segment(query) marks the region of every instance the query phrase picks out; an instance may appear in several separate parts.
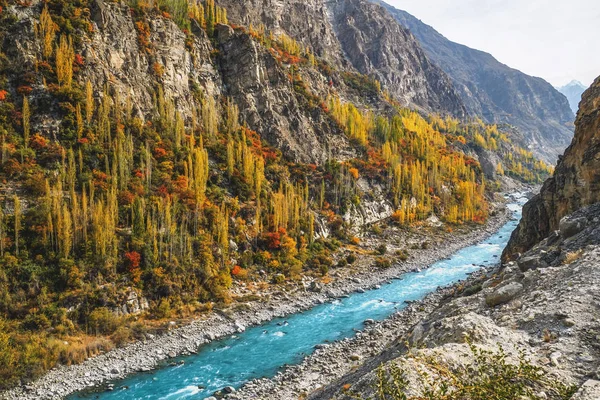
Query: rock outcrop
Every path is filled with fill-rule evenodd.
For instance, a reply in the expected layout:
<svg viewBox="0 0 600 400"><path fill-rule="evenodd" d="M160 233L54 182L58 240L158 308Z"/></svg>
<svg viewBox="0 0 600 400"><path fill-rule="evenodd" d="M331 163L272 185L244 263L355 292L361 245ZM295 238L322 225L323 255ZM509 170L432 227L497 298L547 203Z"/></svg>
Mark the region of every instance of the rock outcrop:
<svg viewBox="0 0 600 400"><path fill-rule="evenodd" d="M575 136L572 143L559 162L553 177L546 181L540 193L525 205L522 220L512 237L503 255L503 260L508 260L518 253L523 253L555 231L560 229L561 219L585 206L600 202L600 78L598 78L590 88L584 93L577 119ZM562 229L568 229L565 224Z"/></svg>
<svg viewBox="0 0 600 400"><path fill-rule="evenodd" d="M446 72L452 80L470 114L481 116L489 123L504 123L516 126L526 138L526 143L534 153L548 161L553 163L569 144L573 134L572 124L574 117L566 98L547 82L540 78L532 77L501 63L490 54L450 41L434 29L405 11L399 10L382 1L378 0L376 2L384 6L397 21L412 32L429 58Z"/></svg>

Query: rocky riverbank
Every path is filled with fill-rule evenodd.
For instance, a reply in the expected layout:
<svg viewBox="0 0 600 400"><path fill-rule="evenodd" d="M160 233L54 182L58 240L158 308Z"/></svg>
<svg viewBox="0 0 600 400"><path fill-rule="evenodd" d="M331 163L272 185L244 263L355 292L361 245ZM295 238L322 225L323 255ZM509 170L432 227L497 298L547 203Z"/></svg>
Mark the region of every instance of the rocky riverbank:
<svg viewBox="0 0 600 400"><path fill-rule="evenodd" d="M424 246L411 252L411 258L404 262L396 263L390 268L383 269L359 259L355 268L345 268L333 271L329 282L305 281L273 293L262 301L249 303L244 306L214 312L185 326L174 329L163 335L157 336L148 335L147 339L90 359L79 365L56 368L32 384L14 389L1 395L1 399L58 399L73 393L102 385L125 377L131 374L150 371L164 364L170 358L195 353L200 346L216 339L244 330L249 326L257 325L274 318L293 314L353 292L372 288L412 270L420 269L449 256L461 248L474 244L491 235L510 218L511 214L500 204L496 204L497 209L486 225L464 229L460 232L449 233L440 231L433 246ZM377 336L387 324L410 326L425 310L431 310L444 295L444 289L430 296L421 305L413 304L390 320L375 324L352 340L360 342L366 341L373 346L369 351L374 352L387 342L377 340ZM424 239L432 239L429 233L413 233L406 234L415 244ZM368 353L350 354L357 362ZM330 367L335 377L346 371ZM366 247L377 243L374 238L369 239L367 234ZM341 346L350 341L346 340L337 345L340 353L345 351ZM312 357L320 357L325 349L316 352ZM257 383L251 382L245 390L250 390ZM347 364L342 357L336 364ZM409 242L403 241L399 245L406 246ZM298 368L306 368L307 361ZM284 375L280 374L274 383ZM314 378L305 382L315 382Z"/></svg>
<svg viewBox="0 0 600 400"><path fill-rule="evenodd" d="M471 368L478 362L470 346L492 353L501 347L507 362L514 365L520 363L524 355L527 364L541 372L531 385L534 394L526 398L557 400L600 400L600 348L598 344L600 327L600 203L580 210L560 221L560 228L514 262L510 262L489 272L486 276L472 278L445 300L431 308L426 300L423 306L434 311L422 318L408 330L397 324L387 324L391 331L384 335L397 338L380 352L338 379L330 380L322 389L314 385L309 388L311 400L343 400L373 398L379 381L377 369L381 365L388 371L393 367L403 375L403 392L419 397L425 386L431 389L423 378L423 373L435 378L435 385L449 384L454 377L463 384L475 376L478 367ZM293 384L274 386L263 391L264 384L252 389L259 395L240 396L240 398L296 398ZM293 378L303 382L306 376L300 372ZM444 375L438 371L456 371L456 375ZM348 354L341 352L338 361ZM335 369L337 375L342 369Z"/></svg>

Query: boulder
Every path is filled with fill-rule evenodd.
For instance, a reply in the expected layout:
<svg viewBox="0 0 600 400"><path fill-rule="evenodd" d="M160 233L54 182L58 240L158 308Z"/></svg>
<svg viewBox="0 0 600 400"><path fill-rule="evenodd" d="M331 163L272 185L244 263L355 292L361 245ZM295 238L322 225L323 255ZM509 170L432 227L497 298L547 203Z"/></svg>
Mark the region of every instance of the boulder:
<svg viewBox="0 0 600 400"><path fill-rule="evenodd" d="M517 282L511 282L507 284L498 288L486 296L486 303L489 307L493 307L510 302L513 299L523 290L523 285Z"/></svg>
<svg viewBox="0 0 600 400"><path fill-rule="evenodd" d="M232 386L228 386L224 388L223 389L222 391L227 394L230 394L235 392L235 388L232 387Z"/></svg>
<svg viewBox="0 0 600 400"><path fill-rule="evenodd" d="M587 219L583 217L573 218L568 216L561 219L559 223L559 229L561 236L565 239L574 236L585 229L588 223Z"/></svg>
<svg viewBox="0 0 600 400"><path fill-rule="evenodd" d="M576 393L572 398L572 400L595 400L600 399L600 381L596 380L592 380L590 379L585 382Z"/></svg>
<svg viewBox="0 0 600 400"><path fill-rule="evenodd" d="M312 281L309 286L308 289L310 291L315 293L319 293L322 291L323 287L320 283L316 281Z"/></svg>
<svg viewBox="0 0 600 400"><path fill-rule="evenodd" d="M529 256L521 257L517 262L519 269L523 272L529 271L530 270L534 270L543 267L543 265L541 259L539 255L535 255L533 256Z"/></svg>

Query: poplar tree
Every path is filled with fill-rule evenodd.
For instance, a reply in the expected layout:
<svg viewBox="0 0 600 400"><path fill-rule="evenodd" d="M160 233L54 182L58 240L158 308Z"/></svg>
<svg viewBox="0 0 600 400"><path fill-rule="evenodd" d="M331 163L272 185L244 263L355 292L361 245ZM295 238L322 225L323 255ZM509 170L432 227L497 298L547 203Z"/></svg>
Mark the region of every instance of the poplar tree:
<svg viewBox="0 0 600 400"><path fill-rule="evenodd" d="M29 104L27 97L23 96L22 116L23 132L24 142L24 146L26 150L28 147L30 132L30 116L31 116Z"/></svg>
<svg viewBox="0 0 600 400"><path fill-rule="evenodd" d="M72 85L73 73L72 65L74 61L75 54L71 36L61 35L60 42L56 50L56 74L60 86L69 87Z"/></svg>
<svg viewBox="0 0 600 400"><path fill-rule="evenodd" d="M52 19L48 9L47 5L45 5L41 13L39 22L35 24L35 30L38 37L42 43L42 54L45 59L49 59L53 53L54 41L58 28Z"/></svg>
<svg viewBox="0 0 600 400"><path fill-rule="evenodd" d="M14 195L13 199L14 205L14 224L15 246L15 252L18 257L19 254L19 242L21 227L21 204L18 196Z"/></svg>

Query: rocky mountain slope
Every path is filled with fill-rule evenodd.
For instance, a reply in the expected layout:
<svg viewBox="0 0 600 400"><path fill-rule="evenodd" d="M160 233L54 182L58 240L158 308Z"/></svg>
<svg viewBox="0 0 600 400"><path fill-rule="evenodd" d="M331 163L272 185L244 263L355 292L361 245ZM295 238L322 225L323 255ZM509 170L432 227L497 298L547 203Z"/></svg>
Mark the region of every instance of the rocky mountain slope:
<svg viewBox="0 0 600 400"><path fill-rule="evenodd" d="M597 79L583 95L576 123L576 132L572 143L561 158L557 166L553 177L546 181L540 193L525 206L523 218L502 257L507 260L518 254L528 250L535 244L561 228L561 222L562 218L585 206L600 202L600 79Z"/></svg>
<svg viewBox="0 0 600 400"><path fill-rule="evenodd" d="M235 0L224 0L219 3L227 8L232 22L247 25L262 26L277 33L284 32L295 39L313 48L316 54L335 64L341 65L378 79L385 88L404 105L409 105L428 111L447 113L459 117L465 116L465 109L463 103L447 75L425 55L420 46L408 31L395 23L386 11L365 0L336 0L332 1L316 0L303 1L295 0L256 0L240 2Z"/></svg>
<svg viewBox="0 0 600 400"><path fill-rule="evenodd" d="M569 144L573 134L572 130L573 114L565 97L544 80L526 75L499 62L491 55L448 40L433 28L425 24L407 12L395 8L382 1L376 1L387 9L399 23L409 29L423 48L428 57L448 74L452 80L470 114L480 116L490 123L506 123L518 127L530 145L530 149L550 162L554 162Z"/></svg>
<svg viewBox="0 0 600 400"><path fill-rule="evenodd" d="M578 81L574 80L567 84L557 89L566 96L573 112L576 114L579 108L579 102L581 101L582 95L587 87Z"/></svg>
<svg viewBox="0 0 600 400"><path fill-rule="evenodd" d="M600 348L597 341L600 328L600 204L599 167L600 81L600 77L584 94L576 125L575 138L558 165L555 176L547 181L540 194L527 203L519 228L513 235L503 258L517 258L480 277L474 277L456 288L441 307L426 317L396 340L396 344L370 359L353 373L314 393L310 399L351 399L381 396L393 399L418 398L427 392L431 398L447 398L448 393L469 393L475 387L480 393L503 393L508 398L597 400L600 396ZM539 371L520 384L517 375ZM517 373L510 365L529 366Z"/></svg>

